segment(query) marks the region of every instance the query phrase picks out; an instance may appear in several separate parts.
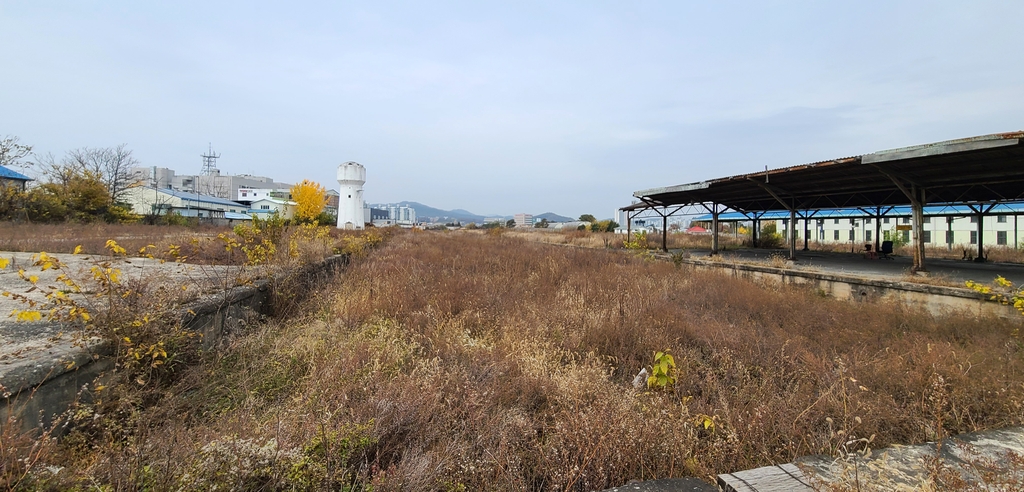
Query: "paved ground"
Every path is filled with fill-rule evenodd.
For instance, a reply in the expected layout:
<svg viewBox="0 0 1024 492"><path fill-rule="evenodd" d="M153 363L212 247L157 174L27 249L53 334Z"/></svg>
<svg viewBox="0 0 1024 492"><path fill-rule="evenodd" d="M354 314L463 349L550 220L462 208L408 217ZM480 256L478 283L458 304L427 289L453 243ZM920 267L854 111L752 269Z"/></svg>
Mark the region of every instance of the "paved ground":
<svg viewBox="0 0 1024 492"><path fill-rule="evenodd" d="M0 252L0 257L9 261L7 267L0 270L0 292L16 293L43 304L35 309L47 310L45 286L62 285L55 280L61 272L76 280L83 288L83 292L72 296L95 313L103 310L102 299L97 298L90 268L110 261L110 267L121 270L122 283L143 285L153 292L162 288L170 290L183 299L221 290L237 284L239 267L194 265L139 258L112 260L109 256L53 254L66 266L59 270L51 269L44 271L38 266L33 266L32 253ZM18 387L60 370L60 364L76 359L81 352L96 349L96 340L79 341L69 333L60 334L68 328L49 321L28 322L18 321L9 315L16 310L24 310L30 308L26 303L6 296L0 296L0 385L6 385L6 391L17 392ZM21 278L18 271L23 269L25 274L39 276L35 286Z"/></svg>
<svg viewBox="0 0 1024 492"><path fill-rule="evenodd" d="M910 257L895 257L891 260L869 260L858 254L797 250L797 260L792 266L793 268L845 274L890 280L908 280L912 261ZM957 286L962 286L967 279L984 283L992 281L999 274L1019 285L1024 284L1024 265L1000 263L977 263L970 261L935 259L926 259L925 263L932 281L942 281ZM769 262L773 255L778 258L784 258L789 252L782 250L740 249L723 251L721 254L724 260L750 262ZM708 255L709 250L689 250L692 257L697 258Z"/></svg>

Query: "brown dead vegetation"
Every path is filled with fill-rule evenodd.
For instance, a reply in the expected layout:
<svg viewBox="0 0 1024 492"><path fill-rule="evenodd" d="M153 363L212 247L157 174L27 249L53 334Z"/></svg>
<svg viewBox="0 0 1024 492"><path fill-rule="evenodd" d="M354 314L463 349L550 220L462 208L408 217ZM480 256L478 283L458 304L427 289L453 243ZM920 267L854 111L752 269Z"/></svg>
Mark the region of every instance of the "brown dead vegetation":
<svg viewBox="0 0 1024 492"><path fill-rule="evenodd" d="M68 468L33 485L60 488L104 483L119 491L147 487L158 489L340 489L370 485L376 490L592 490L621 485L629 480L679 476L702 477L785 461L807 454L835 455L849 441L874 435L873 447L930 440L945 435L1024 423L1024 374L1018 321L954 316L936 318L897 305L848 303L787 286L764 286L710 272L698 272L613 251L554 247L503 235L410 232L398 235L308 301L303 316L266 325L187 371L156 403L122 402L115 408L87 407L67 439L36 461ZM679 368L673 392L635 391L632 377L663 349L670 349Z"/></svg>

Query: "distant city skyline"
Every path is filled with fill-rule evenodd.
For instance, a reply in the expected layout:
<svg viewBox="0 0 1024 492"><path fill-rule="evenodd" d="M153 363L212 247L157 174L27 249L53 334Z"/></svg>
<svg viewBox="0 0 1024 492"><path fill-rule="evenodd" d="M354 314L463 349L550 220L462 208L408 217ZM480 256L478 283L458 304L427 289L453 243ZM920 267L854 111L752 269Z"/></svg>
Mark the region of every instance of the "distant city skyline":
<svg viewBox="0 0 1024 492"><path fill-rule="evenodd" d="M126 145L143 166L169 167L183 174L198 174L209 145L222 156L216 163L224 173L268 176L287 183L310 179L336 189L335 168L347 160L366 166L365 199L375 204L414 201L447 210L464 209L480 215L552 212L573 217L588 213L607 218L615 208L629 204L633 191L950 139L1024 129L1024 69L1004 48L1024 45L1024 3L1013 1L943 2L633 2L517 2L512 4L387 2L226 3L185 1L169 4L114 2L7 2L0 5L0 42L5 48L6 77L0 78L0 136L14 135L40 152L59 156L72 148Z"/></svg>

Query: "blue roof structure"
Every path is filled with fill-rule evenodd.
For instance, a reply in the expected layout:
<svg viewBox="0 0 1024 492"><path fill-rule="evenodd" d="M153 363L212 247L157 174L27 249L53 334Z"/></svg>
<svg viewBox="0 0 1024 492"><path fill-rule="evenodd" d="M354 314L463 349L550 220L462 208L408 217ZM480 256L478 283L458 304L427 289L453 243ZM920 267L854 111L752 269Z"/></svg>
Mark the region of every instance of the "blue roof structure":
<svg viewBox="0 0 1024 492"><path fill-rule="evenodd" d="M180 199L200 203L208 203L236 207L242 209L246 209L246 206L236 202L226 199L207 195L203 195L196 193L187 192L175 190L168 188L161 188L159 191L170 195ZM147 189L155 189L151 187L147 187Z"/></svg>
<svg viewBox="0 0 1024 492"><path fill-rule="evenodd" d="M0 179L4 179L24 181L32 181L33 179L27 176L12 170L4 166L0 166Z"/></svg>
<svg viewBox="0 0 1024 492"><path fill-rule="evenodd" d="M224 212L224 218L232 220L250 220L253 218L250 214L234 212Z"/></svg>
<svg viewBox="0 0 1024 492"><path fill-rule="evenodd" d="M977 214L966 205L947 205L943 206L923 206L923 212L925 216L969 216ZM871 217L875 215L858 208L847 208L843 209L834 209L818 210L808 218L847 218ZM1017 214L1024 214L1024 203L1001 203L996 205L984 215ZM886 217L912 216L912 211L910 206L881 207L881 216ZM758 220L774 220L789 219L790 215L789 211L768 211L759 216ZM752 218L738 212L719 213L719 221L746 221ZM693 221L711 221L713 218L711 214L706 214L694 218ZM798 213L796 218L800 219L804 218L802 214Z"/></svg>

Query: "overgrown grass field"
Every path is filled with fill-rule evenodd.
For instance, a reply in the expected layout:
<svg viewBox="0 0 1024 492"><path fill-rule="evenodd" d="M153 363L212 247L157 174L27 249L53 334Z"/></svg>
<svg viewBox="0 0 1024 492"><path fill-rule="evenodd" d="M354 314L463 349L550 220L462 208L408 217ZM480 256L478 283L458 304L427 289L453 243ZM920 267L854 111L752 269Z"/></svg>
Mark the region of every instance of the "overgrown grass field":
<svg viewBox="0 0 1024 492"><path fill-rule="evenodd" d="M952 434L1024 423L1024 369L1018 320L952 316L936 318L898 305L849 303L790 286L765 285L638 258L621 251L556 247L498 234L406 232L396 234L306 301L300 314L265 324L184 370L159 391L81 407L68 436L39 448L36 469L62 465L60 472L38 472L22 482L25 487L131 490L292 490L597 490L635 479L694 476L710 480L715 474L788 461L807 454L835 455L865 446L916 443ZM661 391L634 388L633 377L666 348L675 357L677 382Z"/></svg>

